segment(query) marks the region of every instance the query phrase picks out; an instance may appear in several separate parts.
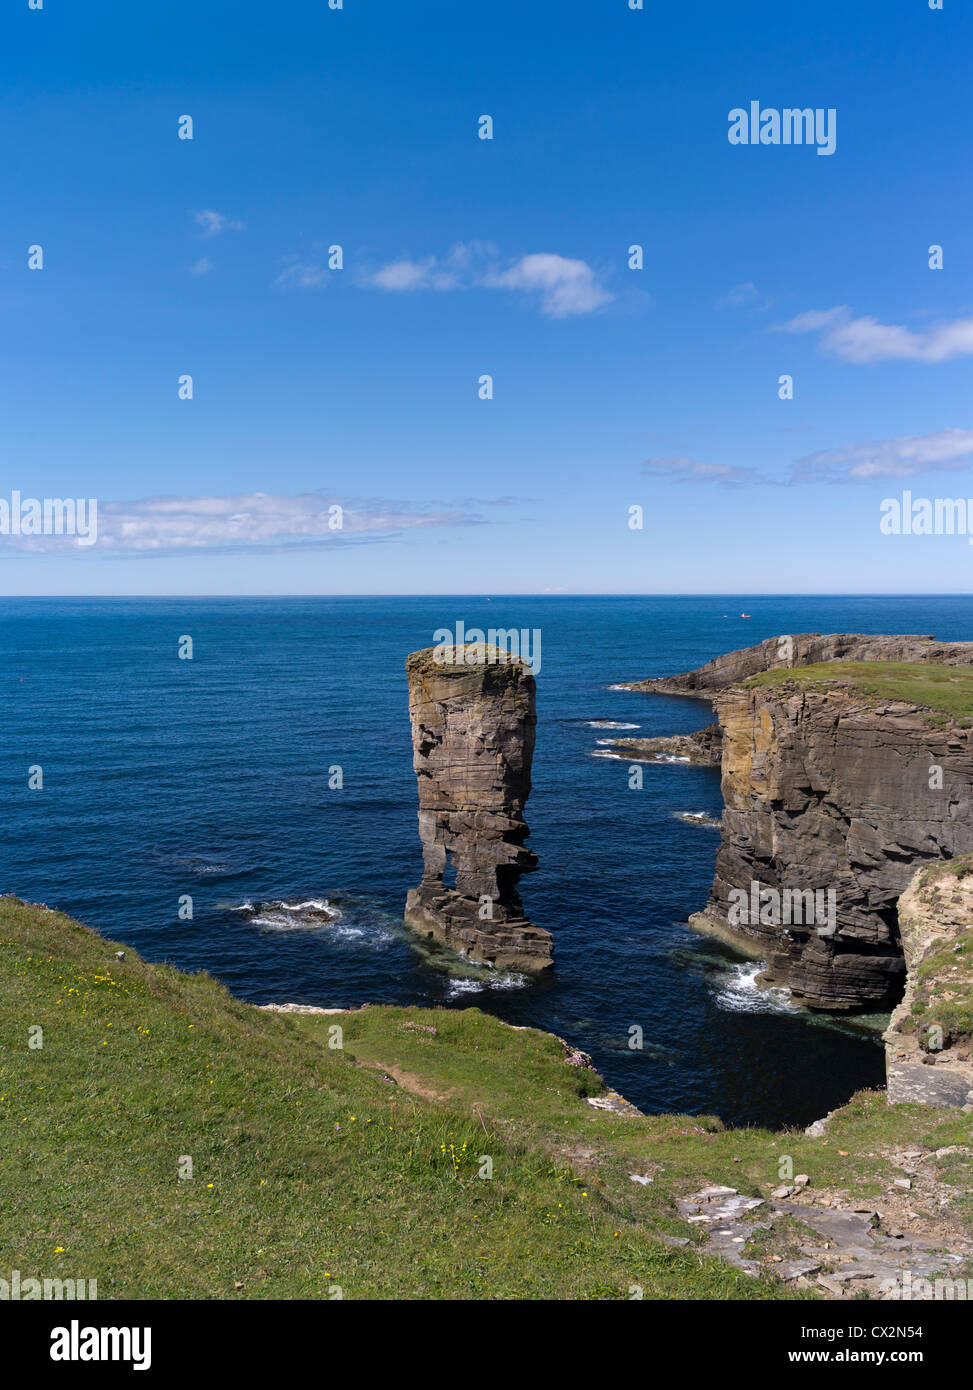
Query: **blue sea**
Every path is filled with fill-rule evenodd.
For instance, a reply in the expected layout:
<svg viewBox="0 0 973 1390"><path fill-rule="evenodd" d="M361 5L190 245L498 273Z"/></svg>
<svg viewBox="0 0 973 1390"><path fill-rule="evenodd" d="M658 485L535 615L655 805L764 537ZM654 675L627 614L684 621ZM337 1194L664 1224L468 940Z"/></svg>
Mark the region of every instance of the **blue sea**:
<svg viewBox="0 0 973 1390"><path fill-rule="evenodd" d="M754 984L755 965L687 927L687 917L705 904L720 832L678 819L680 812L721 813L719 771L682 764L645 767L642 789L629 788L628 761L613 759L604 738L686 732L711 721L708 704L612 689L613 683L692 668L717 654L782 633L845 631L934 634L943 639L973 638L973 598L569 597L514 598L0 599L2 689L0 890L60 908L155 960L212 972L242 999L351 1007L366 1002L479 1007L512 1022L554 1031L590 1053L605 1079L646 1112L716 1113L728 1124L804 1124L885 1077L875 1026L810 1017ZM421 874L404 659L460 619L470 626L539 628L538 730L528 819L539 868L520 882L527 915L554 935L557 972L544 984L437 963L418 949L401 921L405 895ZM43 790L28 789L28 768L43 768ZM193 660L177 658L184 636L193 638ZM180 920L180 901L192 897L193 920ZM635 1027L642 1029L643 1048L628 1046Z"/></svg>

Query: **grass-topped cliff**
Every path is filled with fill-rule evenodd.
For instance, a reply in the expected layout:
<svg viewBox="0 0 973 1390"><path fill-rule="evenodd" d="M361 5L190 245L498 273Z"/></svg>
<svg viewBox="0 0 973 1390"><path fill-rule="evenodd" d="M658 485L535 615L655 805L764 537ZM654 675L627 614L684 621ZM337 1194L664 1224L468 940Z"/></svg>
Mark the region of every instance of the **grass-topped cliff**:
<svg viewBox="0 0 973 1390"><path fill-rule="evenodd" d="M952 718L965 726L973 721L973 667L935 665L918 662L830 661L798 667L763 671L742 682L748 688L793 685L803 687L839 684L857 693L883 700L907 702Z"/></svg>
<svg viewBox="0 0 973 1390"><path fill-rule="evenodd" d="M971 1117L913 1106L888 1109L881 1094L859 1096L832 1121L823 1139L753 1130L731 1132L701 1117L626 1118L590 1108L584 1098L603 1089L594 1072L567 1063L559 1040L534 1030L515 1030L480 1012L374 1007L336 1015L277 1014L241 1003L212 978L149 963L61 914L4 897L0 912L0 1265L43 1276L98 1278L99 1298L328 1298L338 1286L346 1298L626 1298L639 1285L648 1299L813 1297L774 1279L772 1245L758 1241L762 1275L751 1278L700 1249L701 1232L678 1217L674 1200L712 1182L764 1196L779 1180L779 1159L788 1154L815 1190L838 1188L879 1198L895 1174L890 1148L906 1142L927 1151L968 1141ZM329 1048L330 1028L343 1028L343 1050ZM491 1157L493 1177L478 1175Z"/></svg>

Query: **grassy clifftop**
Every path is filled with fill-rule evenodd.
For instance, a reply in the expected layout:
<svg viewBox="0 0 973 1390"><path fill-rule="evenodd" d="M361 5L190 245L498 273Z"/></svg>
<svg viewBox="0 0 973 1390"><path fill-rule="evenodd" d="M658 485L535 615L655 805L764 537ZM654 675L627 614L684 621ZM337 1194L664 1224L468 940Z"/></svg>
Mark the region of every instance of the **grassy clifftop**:
<svg viewBox="0 0 973 1390"><path fill-rule="evenodd" d="M949 715L963 724L973 721L973 668L908 662L864 662L837 661L813 664L802 667L769 670L749 678L743 683L748 689L793 684L801 687L840 683L862 694L884 700L906 702Z"/></svg>
<svg viewBox="0 0 973 1390"><path fill-rule="evenodd" d="M969 1130L969 1118L906 1106L890 1112L881 1095L858 1097L818 1140L757 1130L724 1132L717 1122L685 1117L627 1118L595 1110L584 1099L602 1086L593 1072L567 1064L559 1041L535 1030L515 1030L480 1012L373 1007L337 1015L276 1014L239 1002L212 978L146 963L130 948L116 961L117 944L55 912L4 897L0 912L0 1265L43 1276L98 1278L100 1298L329 1298L340 1288L345 1298L627 1298L635 1285L649 1298L782 1298L801 1296L767 1273L752 1278L700 1250L700 1233L679 1218L673 1200L706 1183L728 1183L744 1193L764 1193L777 1182L782 1152L818 1183L878 1191L890 1181L882 1147L899 1141L954 1144ZM329 1046L335 1024L343 1030L343 1048Z"/></svg>

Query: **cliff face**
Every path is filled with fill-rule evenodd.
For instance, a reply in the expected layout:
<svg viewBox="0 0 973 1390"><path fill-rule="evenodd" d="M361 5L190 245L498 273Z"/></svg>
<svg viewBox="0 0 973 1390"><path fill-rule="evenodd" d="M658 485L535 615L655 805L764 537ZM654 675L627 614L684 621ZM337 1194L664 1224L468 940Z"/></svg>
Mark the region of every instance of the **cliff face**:
<svg viewBox="0 0 973 1390"><path fill-rule="evenodd" d="M922 862L973 852L973 730L945 714L934 715L917 705L865 695L849 685L783 684L724 690L713 701L723 730L722 781L725 809L712 893L699 925L727 925L760 942L768 957L768 977L790 987L797 999L815 1008L843 1010L888 1006L900 998L905 970L897 921L897 901ZM773 896L765 913L740 908L742 894L750 894L753 882L775 890L819 890L823 907L833 889L834 914L804 912L788 922L786 910L775 913Z"/></svg>
<svg viewBox="0 0 973 1390"><path fill-rule="evenodd" d="M529 830L522 812L531 787L530 773L536 726L535 681L527 664L495 648L472 644L456 648L454 664L438 664L431 648L409 656L406 663L414 756L419 792L419 828L424 864L422 883L408 894L405 917L412 929L435 938L475 960L506 969L538 971L552 967L552 936L526 920L516 886L521 874L536 868L536 856L523 845Z"/></svg>
<svg viewBox="0 0 973 1390"><path fill-rule="evenodd" d="M973 860L964 858L926 867L918 871L899 900L899 923L907 974L905 995L893 1014L885 1036L889 1103L907 1102L960 1107L973 1112L973 1063L971 1059L971 1036L973 1032Z"/></svg>
<svg viewBox="0 0 973 1390"><path fill-rule="evenodd" d="M754 646L724 654L695 670L668 677L653 678L624 684L631 689L650 692L692 695L704 698L766 670L785 669L831 661L927 662L948 665L973 665L973 643L939 642L932 636L874 636L859 634L811 634L775 636Z"/></svg>

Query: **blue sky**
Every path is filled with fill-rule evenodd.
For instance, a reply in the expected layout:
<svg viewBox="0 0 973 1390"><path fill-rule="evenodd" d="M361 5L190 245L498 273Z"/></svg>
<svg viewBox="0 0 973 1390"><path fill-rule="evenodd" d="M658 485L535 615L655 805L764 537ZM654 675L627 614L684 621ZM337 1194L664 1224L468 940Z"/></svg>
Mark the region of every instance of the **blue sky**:
<svg viewBox="0 0 973 1390"><path fill-rule="evenodd" d="M45 2L41 12L11 0L0 23L3 193L0 292L3 323L1 496L98 498L99 543L0 535L0 593L37 593L968 592L973 554L966 536L888 536L879 532L880 502L889 496L973 497L973 124L970 91L973 18L960 0L885 0L682 4L505 0L485 6L357 0L276 5ZM835 108L838 148L730 145L727 113L757 100L763 108ZM344 507L344 529L326 529L328 505ZM44 269L27 270L29 246L43 245ZM794 400L778 399L780 375L793 375ZM630 245L644 246L644 269L628 269ZM477 398L480 375L493 376L494 399ZM494 139L478 139L480 115L493 116ZM193 400L177 398L181 375L193 375ZM928 268L931 244L943 246L943 270ZM193 116L193 140L176 137L183 114ZM342 246L343 269L328 269L330 246Z"/></svg>

